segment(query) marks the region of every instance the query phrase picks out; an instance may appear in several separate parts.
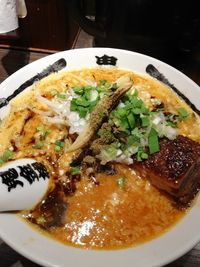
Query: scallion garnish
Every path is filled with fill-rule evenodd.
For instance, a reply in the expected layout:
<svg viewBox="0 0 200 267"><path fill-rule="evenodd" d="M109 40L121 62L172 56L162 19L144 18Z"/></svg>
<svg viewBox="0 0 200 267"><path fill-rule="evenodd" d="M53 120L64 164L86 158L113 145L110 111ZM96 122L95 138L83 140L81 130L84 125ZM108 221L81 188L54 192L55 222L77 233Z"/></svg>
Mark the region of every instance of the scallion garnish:
<svg viewBox="0 0 200 267"><path fill-rule="evenodd" d="M166 125L172 127L172 128L176 128L177 126L177 124L176 123L171 121L167 121Z"/></svg>
<svg viewBox="0 0 200 267"><path fill-rule="evenodd" d="M42 131L44 128L44 126L42 125L40 125L36 127L36 131L39 132L37 131Z"/></svg>
<svg viewBox="0 0 200 267"><path fill-rule="evenodd" d="M3 163L7 162L11 157L12 159L13 153L14 152L8 149L6 150L5 150L3 154L0 158L0 165L5 164Z"/></svg>
<svg viewBox="0 0 200 267"><path fill-rule="evenodd" d="M133 114L131 113L129 113L127 117L130 128L133 129L135 126L135 118Z"/></svg>
<svg viewBox="0 0 200 267"><path fill-rule="evenodd" d="M150 124L150 118L147 116L143 116L145 117L141 117L142 125L142 127L148 127Z"/></svg>
<svg viewBox="0 0 200 267"><path fill-rule="evenodd" d="M189 114L185 109L181 107L182 108L179 108L177 109L178 115L177 119L180 121L181 121L187 118Z"/></svg>
<svg viewBox="0 0 200 267"><path fill-rule="evenodd" d="M152 127L148 137L148 143L150 154L151 154L155 153L159 151L159 147L158 136L157 131L153 128Z"/></svg>
<svg viewBox="0 0 200 267"><path fill-rule="evenodd" d="M84 91L84 87L77 87L79 86L73 88L74 92L78 95L83 95Z"/></svg>
<svg viewBox="0 0 200 267"><path fill-rule="evenodd" d="M44 146L44 142L42 141L41 141L37 143L33 145L32 144L32 148L37 149L39 149L43 147Z"/></svg>
<svg viewBox="0 0 200 267"><path fill-rule="evenodd" d="M88 113L91 113L94 108L99 100L100 100L105 93L107 93L111 92L112 94L111 90L116 88L116 84L111 84L109 83L105 80L100 80L97 86L90 86L74 87L73 89L75 93L77 96L71 100L70 107L70 111L73 111L78 113L81 119L86 117Z"/></svg>
<svg viewBox="0 0 200 267"><path fill-rule="evenodd" d="M98 101L100 98L101 97L97 96L97 99L93 101L91 101L91 91L95 89L95 88L91 86L88 86L84 87L75 87L75 92L78 96L77 98L73 98L70 104L70 110L73 111L77 112L79 114L80 118L85 118L89 111L90 113L96 105Z"/></svg>
<svg viewBox="0 0 200 267"><path fill-rule="evenodd" d="M63 99L66 99L66 94L62 93L57 93L56 96L57 98L65 100Z"/></svg>
<svg viewBox="0 0 200 267"><path fill-rule="evenodd" d="M55 151L58 152L64 147L65 143L65 142L58 140L56 140L55 143Z"/></svg>
<svg viewBox="0 0 200 267"><path fill-rule="evenodd" d="M128 146L131 146L138 141L138 138L133 135L129 135L131 136L128 136L127 141Z"/></svg>
<svg viewBox="0 0 200 267"><path fill-rule="evenodd" d="M65 142L58 140L56 140L55 143L55 145L62 147L64 147Z"/></svg>
<svg viewBox="0 0 200 267"><path fill-rule="evenodd" d="M80 174L80 169L77 167L71 167L70 170L71 175L75 175Z"/></svg>
<svg viewBox="0 0 200 267"><path fill-rule="evenodd" d="M136 157L137 161L141 161L148 158L148 154L146 153L142 147L139 147Z"/></svg>
<svg viewBox="0 0 200 267"><path fill-rule="evenodd" d="M55 151L58 152L61 150L61 147L56 145L55 147Z"/></svg>

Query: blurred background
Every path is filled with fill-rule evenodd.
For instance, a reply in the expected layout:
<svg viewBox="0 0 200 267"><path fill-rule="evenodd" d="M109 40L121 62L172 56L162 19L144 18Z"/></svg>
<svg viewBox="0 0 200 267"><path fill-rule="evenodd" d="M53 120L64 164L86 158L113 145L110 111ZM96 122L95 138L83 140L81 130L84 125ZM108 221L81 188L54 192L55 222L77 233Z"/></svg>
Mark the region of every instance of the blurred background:
<svg viewBox="0 0 200 267"><path fill-rule="evenodd" d="M155 0L49 0L26 0L27 15L23 18L19 18L19 26L15 31L7 33L0 34L0 55L2 64L0 70L0 79L4 79L4 74L10 74L22 66L42 56L64 50L82 47L114 47L126 49L146 54L155 57L164 61L184 72L198 83L200 66L200 16L198 0L183 1L179 0L169 0L165 1Z"/></svg>

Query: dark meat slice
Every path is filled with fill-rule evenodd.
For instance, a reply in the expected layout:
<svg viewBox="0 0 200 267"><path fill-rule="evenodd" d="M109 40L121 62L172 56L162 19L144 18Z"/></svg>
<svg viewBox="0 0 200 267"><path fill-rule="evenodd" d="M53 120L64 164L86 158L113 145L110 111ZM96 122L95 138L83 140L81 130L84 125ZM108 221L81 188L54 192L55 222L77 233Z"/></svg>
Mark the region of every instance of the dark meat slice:
<svg viewBox="0 0 200 267"><path fill-rule="evenodd" d="M164 138L160 141L160 151L150 156L146 161L142 162L134 162L133 167L139 175L148 179L153 185L159 189L163 190L173 197L177 203L183 204L188 204L200 188L200 144L187 138L188 137L178 136L175 140L171 140Z"/></svg>
<svg viewBox="0 0 200 267"><path fill-rule="evenodd" d="M41 228L48 229L52 227L62 226L64 222L64 215L67 208L67 204L64 200L64 195L62 189L62 188L58 183L53 190L49 192L45 198L40 202L28 216L27 218L33 223L38 224Z"/></svg>

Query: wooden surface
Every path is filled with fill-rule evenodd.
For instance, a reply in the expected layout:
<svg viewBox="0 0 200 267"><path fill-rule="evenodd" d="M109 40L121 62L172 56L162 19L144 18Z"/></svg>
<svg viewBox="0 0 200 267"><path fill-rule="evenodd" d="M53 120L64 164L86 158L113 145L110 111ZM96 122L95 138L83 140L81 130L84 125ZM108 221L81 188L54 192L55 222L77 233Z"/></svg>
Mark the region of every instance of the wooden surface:
<svg viewBox="0 0 200 267"><path fill-rule="evenodd" d="M6 44L15 47L38 49L42 49L52 51L58 51L70 49L72 47L79 29L78 25L71 16L71 12L69 6L69 1L63 0L26 0L27 11L27 15L24 19L19 19L19 27L17 30L18 38L8 38L0 39L0 44Z"/></svg>
<svg viewBox="0 0 200 267"><path fill-rule="evenodd" d="M1 62L0 67L0 82L1 82L14 72L25 65L29 63L47 55L46 53L27 52L14 50L4 49L0 49L0 58ZM40 267L40 266L30 261L19 254L12 249L7 245L0 239L0 267ZM189 252L180 258L173 262L164 267L196 267L200 266L200 242ZM197 83L200 85L200 56L197 54L191 58L187 60L184 64L179 65L179 69L189 76ZM74 47L84 47L92 45L92 41L86 33L82 33L80 37L80 42ZM137 267L137 263L133 263L133 266Z"/></svg>
<svg viewBox="0 0 200 267"><path fill-rule="evenodd" d="M15 50L6 49L0 48L0 82L1 82L13 73L24 66L38 59L48 55L49 54L36 52L31 52Z"/></svg>

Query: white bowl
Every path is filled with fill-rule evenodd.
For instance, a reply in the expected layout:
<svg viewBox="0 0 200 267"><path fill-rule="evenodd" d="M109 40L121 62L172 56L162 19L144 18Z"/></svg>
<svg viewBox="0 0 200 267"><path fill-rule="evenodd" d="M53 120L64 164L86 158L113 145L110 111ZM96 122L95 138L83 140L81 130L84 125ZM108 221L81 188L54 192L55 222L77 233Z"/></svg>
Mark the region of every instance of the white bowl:
<svg viewBox="0 0 200 267"><path fill-rule="evenodd" d="M28 258L44 266L57 267L76 267L80 266L85 267L119 267L123 266L130 267L134 266L141 267L146 267L161 266L170 262L183 255L200 241L200 232L199 228L200 222L200 196L195 204L185 217L170 230L166 233L159 237L142 245L126 249L109 251L85 250L64 245L37 232L15 214L4 213L0 214L0 237L14 249ZM89 48L85 49L70 50L51 55L36 61L24 67L12 75L0 85L0 97L6 97L13 93L13 91L26 81L59 59L64 58L67 63L66 69L70 69L86 67L93 67L97 66L97 56L101 57L104 55L112 56L117 59L116 64L119 68L125 68L137 72L145 74L147 65L152 64L173 84L200 110L200 90L197 84L180 72L172 67L156 59L147 56L132 52L108 48Z"/></svg>

